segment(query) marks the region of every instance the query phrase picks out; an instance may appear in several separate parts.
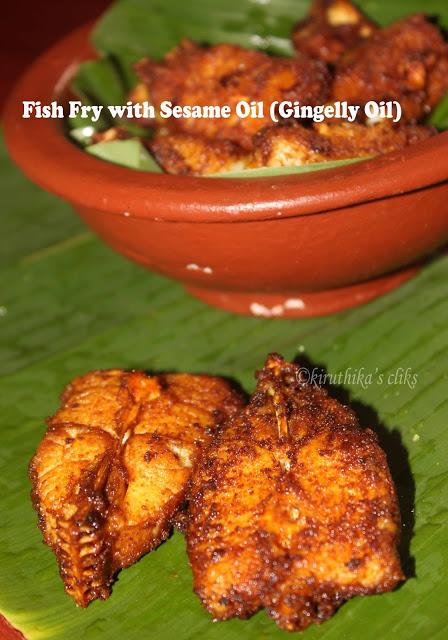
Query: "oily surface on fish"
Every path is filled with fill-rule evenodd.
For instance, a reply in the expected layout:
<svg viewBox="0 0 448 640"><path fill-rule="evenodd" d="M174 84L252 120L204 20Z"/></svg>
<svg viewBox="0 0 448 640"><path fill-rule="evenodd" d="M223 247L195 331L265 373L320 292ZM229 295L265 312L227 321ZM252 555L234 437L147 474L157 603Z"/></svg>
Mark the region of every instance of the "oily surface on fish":
<svg viewBox="0 0 448 640"><path fill-rule="evenodd" d="M61 408L48 421L48 429L30 464L30 475L33 486L32 496L45 541L56 554L65 588L79 606L87 606L92 599L108 597L114 574L121 568L129 566L167 537L179 506L183 501L192 470L217 425L239 408L242 399L220 378L182 374L150 376L143 373L109 370L93 372L74 380L63 392Z"/></svg>
<svg viewBox="0 0 448 640"><path fill-rule="evenodd" d="M403 577L397 551L400 521L396 495L385 456L372 430L360 428L354 413L318 388L304 383L297 367L273 354L259 374L257 389L246 409L239 414L212 444L194 476L190 499L190 516L187 528L188 553L194 576L194 589L214 618L247 617L262 607L285 630L299 630L330 617L341 603L352 596L383 592L393 589Z"/></svg>

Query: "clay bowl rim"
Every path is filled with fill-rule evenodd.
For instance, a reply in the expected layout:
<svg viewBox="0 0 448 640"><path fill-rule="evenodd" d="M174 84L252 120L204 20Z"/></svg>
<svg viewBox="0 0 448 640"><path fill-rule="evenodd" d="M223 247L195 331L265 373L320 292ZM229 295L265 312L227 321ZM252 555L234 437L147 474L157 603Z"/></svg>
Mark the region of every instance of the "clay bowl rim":
<svg viewBox="0 0 448 640"><path fill-rule="evenodd" d="M448 150L448 132L441 133L423 142L417 143L401 151L387 154L365 161L337 168L296 175L256 178L210 178L153 174L130 169L101 160L89 155L67 139L58 120L48 119L22 119L21 114L22 100L39 100L44 104L62 98L79 63L96 56L88 39L94 24L90 23L73 31L41 55L19 80L8 99L4 113L5 141L12 157L27 175L41 186L77 206L96 209L105 213L144 219L183 222L203 222L256 221L336 212L342 208L386 198L426 188L446 181L448 177L446 158Z"/></svg>

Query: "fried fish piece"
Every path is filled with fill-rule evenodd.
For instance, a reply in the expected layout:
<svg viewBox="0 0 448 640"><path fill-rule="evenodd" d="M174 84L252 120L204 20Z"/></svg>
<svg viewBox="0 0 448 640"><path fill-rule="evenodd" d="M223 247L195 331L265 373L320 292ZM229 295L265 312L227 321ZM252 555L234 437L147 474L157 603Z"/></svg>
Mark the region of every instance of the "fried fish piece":
<svg viewBox="0 0 448 640"><path fill-rule="evenodd" d="M422 14L417 14L398 21L374 34L372 38L350 51L336 66L334 81L332 87L332 98L363 106L369 101L400 101L403 111L402 121L417 122L425 118L441 99L448 90L448 46L439 29Z"/></svg>
<svg viewBox="0 0 448 640"><path fill-rule="evenodd" d="M108 598L114 574L121 568L129 566L167 537L178 509L183 500L192 471L215 428L241 406L241 398L223 379L205 376L178 374L150 376L143 373L110 370L93 372L78 378L68 385L62 396L62 406L48 422L48 429L30 464L33 503L39 516L39 524L46 542L55 552L66 591L81 606L86 607L94 598Z"/></svg>
<svg viewBox="0 0 448 640"><path fill-rule="evenodd" d="M353 411L328 396L325 390L303 383L299 368L274 354L269 356L263 370L259 372L256 391L245 410L232 419L209 448L194 476L189 503L190 516L187 526L187 547L194 578L194 589L215 619L245 618L264 607L280 627L287 630L300 630L325 620L349 597L391 591L403 578L397 548L400 520L396 494L384 453L371 429L361 429Z"/></svg>
<svg viewBox="0 0 448 640"><path fill-rule="evenodd" d="M325 122L317 124L310 128L300 126L270 127L257 134L254 141L254 149L249 167L270 167L297 166L329 161L373 156L399 150L417 142L425 140L437 132L431 127L408 125L396 126L384 121L373 125L366 125L359 123L337 122L330 124Z"/></svg>
<svg viewBox="0 0 448 640"><path fill-rule="evenodd" d="M240 171L247 169L267 167L298 166L329 161L373 156L402 149L414 143L425 140L435 134L436 130L430 127L411 125L396 126L385 121L372 125L364 125L360 123L316 123L312 128L299 125L266 127L254 137L254 148L252 152L248 152L232 142L223 140L209 140L201 136L178 133L158 135L146 144L162 168L170 174L179 175L207 175L221 172Z"/></svg>
<svg viewBox="0 0 448 640"><path fill-rule="evenodd" d="M161 63L145 59L136 64L135 69L158 113L162 101L168 101L180 106L230 106L231 114L229 118L170 118L159 121L159 125L174 131L202 135L207 138L228 139L247 149L252 148L252 135L271 122L267 108L263 117L240 119L234 111L238 102L263 101L266 106L277 100L298 100L307 105L321 104L329 94L329 75L324 64L302 56L293 59L273 57L261 52L227 44L203 47L189 40L182 40L180 44L165 56ZM144 90L138 89L137 94L142 94Z"/></svg>
<svg viewBox="0 0 448 640"><path fill-rule="evenodd" d="M313 0L308 17L298 23L293 29L292 38L295 49L299 52L328 63L334 64L350 49L369 38L378 30L378 26L364 14L361 10L348 0Z"/></svg>
<svg viewBox="0 0 448 640"><path fill-rule="evenodd" d="M206 175L221 172L237 171L247 168L251 156L237 144L229 140L211 140L200 135L194 135L183 133L169 133L165 135L158 134L146 144L160 166L168 173L178 175Z"/></svg>

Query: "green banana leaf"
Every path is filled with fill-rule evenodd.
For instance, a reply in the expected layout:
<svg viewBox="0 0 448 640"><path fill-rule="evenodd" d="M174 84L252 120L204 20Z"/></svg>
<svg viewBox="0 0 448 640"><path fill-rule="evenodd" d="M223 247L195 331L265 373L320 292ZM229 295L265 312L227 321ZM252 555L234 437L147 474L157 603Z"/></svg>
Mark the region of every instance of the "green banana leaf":
<svg viewBox="0 0 448 640"><path fill-rule="evenodd" d="M299 357L326 368L329 373L349 372L342 389L358 411L362 424L375 427L387 452L400 497L403 524L403 549L408 580L394 593L355 599L344 605L332 619L303 633L304 639L442 640L448 625L448 532L447 521L448 487L447 389L448 319L448 258L441 255L402 288L363 307L324 318L279 321L235 316L206 306L187 295L180 285L148 272L112 252L83 227L64 203L30 184L8 160L1 145L0 164L4 253L0 271L0 394L2 401L0 436L0 612L30 640L240 640L287 638L262 611L249 620L213 623L193 592L183 537L178 533L130 568L120 573L109 601L93 603L87 610L78 609L64 592L52 552L42 544L30 498L26 466L44 432L44 418L55 411L62 387L74 376L91 369L116 367L203 372L232 376L249 391L254 387L253 371L261 365L268 351L278 351L288 358ZM406 369L418 378L405 381ZM371 383L360 383L368 373L373 377ZM354 380L356 371L363 371L365 376Z"/></svg>
<svg viewBox="0 0 448 640"><path fill-rule="evenodd" d="M117 164L140 170L154 172L160 172L162 171L152 156L143 146L138 139L128 139L126 140L118 140L107 142L102 142L86 147L86 151L95 156Z"/></svg>
<svg viewBox="0 0 448 640"><path fill-rule="evenodd" d="M0 255L0 394L2 401L0 436L0 612L30 640L264 640L287 637L262 611L249 620L213 623L193 593L183 537L178 533L132 567L120 573L109 601L93 603L87 610L78 610L64 592L52 552L42 544L29 496L27 464L43 434L45 417L56 410L60 391L71 378L90 369L110 367L187 370L232 376L249 391L254 387L253 373L270 350L325 367L331 375L345 374L342 392L354 405L363 424L375 427L387 452L399 493L403 522L403 552L408 580L394 593L355 599L343 606L331 620L300 635L306 640L396 640L443 640L448 626L448 440L446 432L448 373L448 257L441 255L425 267L415 279L388 295L362 307L325 318L277 321L236 316L208 307L188 296L180 285L150 273L114 254L80 223L65 203L33 186L13 167L0 145L0 186L2 194L2 251ZM289 54L286 37L292 22L306 11L305 0L234 0L194 1L121 0L107 13L94 32L94 41L99 50L116 62L103 73L108 93L109 71L119 69L120 82L131 83L130 63L145 53L159 57L185 35L210 42L229 41ZM382 24L419 9L435 15L448 27L448 4L443 0L369 0L359 3Z"/></svg>
<svg viewBox="0 0 448 640"><path fill-rule="evenodd" d="M276 54L291 55L293 51L289 35L294 24L308 12L310 0L196 0L192 2L156 0L118 0L100 20L93 33L92 40L96 49L104 54L112 55L126 74L132 79L130 65L146 55L159 59L182 38L187 37L210 44L228 42L251 48L263 49ZM420 12L437 17L442 27L448 28L448 4L443 0L357 0L356 4L381 25L386 25L401 17Z"/></svg>
<svg viewBox="0 0 448 640"><path fill-rule="evenodd" d="M75 79L73 88L86 104L120 104L124 102L127 92L136 80L131 66L145 55L159 60L185 36L207 44L228 42L287 56L293 54L290 35L293 24L307 13L310 0L196 0L189 2L178 0L118 0L106 13L99 22L92 35L92 42L102 57L99 61L82 63ZM423 11L438 18L440 26L448 29L448 3L444 0L394 0L360 0L356 3L363 8L368 15L383 25L415 12ZM311 171L309 167L283 167L274 169L265 168L259 173L249 170L238 173L237 177L273 176ZM448 97L433 114L431 124L442 130L448 127ZM103 115L101 121L96 126L101 130L113 124ZM85 122L76 119L69 123L71 127L85 126ZM108 161L107 148L100 156ZM109 161L117 162L115 150ZM153 171L150 165L145 170ZM126 122L117 123L126 126ZM134 168L143 168L137 164Z"/></svg>

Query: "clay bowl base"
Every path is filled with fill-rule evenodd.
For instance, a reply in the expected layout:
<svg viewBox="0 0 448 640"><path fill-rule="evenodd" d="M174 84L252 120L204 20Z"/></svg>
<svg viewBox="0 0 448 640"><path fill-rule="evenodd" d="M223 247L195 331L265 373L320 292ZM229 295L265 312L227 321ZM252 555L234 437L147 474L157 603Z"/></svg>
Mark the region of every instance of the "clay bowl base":
<svg viewBox="0 0 448 640"><path fill-rule="evenodd" d="M355 285L319 292L276 294L261 293L227 292L192 286L186 288L191 294L207 304L238 314L270 318L290 318L322 316L361 305L389 292L411 278L420 270L421 266L414 266L386 276L374 279Z"/></svg>

